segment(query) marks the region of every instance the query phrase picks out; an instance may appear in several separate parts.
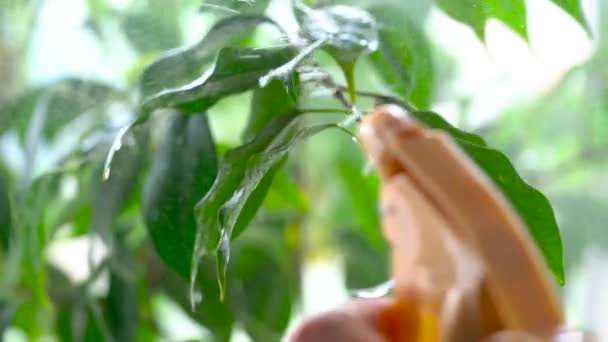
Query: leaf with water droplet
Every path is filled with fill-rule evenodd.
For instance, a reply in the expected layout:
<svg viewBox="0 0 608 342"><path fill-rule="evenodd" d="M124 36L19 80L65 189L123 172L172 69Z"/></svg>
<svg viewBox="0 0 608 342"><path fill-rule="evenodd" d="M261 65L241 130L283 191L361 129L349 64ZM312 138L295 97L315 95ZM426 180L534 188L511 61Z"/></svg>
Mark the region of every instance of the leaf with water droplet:
<svg viewBox="0 0 608 342"><path fill-rule="evenodd" d="M140 88L144 99L165 89L177 87L191 82L201 75L205 66L213 60L218 50L226 46L233 45L251 34L258 26L266 23L276 25L272 20L264 16L246 15L237 15L220 20L212 27L202 40L192 46L166 51L143 71L140 83Z"/></svg>
<svg viewBox="0 0 608 342"><path fill-rule="evenodd" d="M272 70L290 61L294 55L294 51L290 46L259 49L255 48L227 47L220 50L216 57L214 66L207 72L194 81L180 87L167 89L156 94L145 101L142 105L138 121L144 121L154 109L165 108L178 108L186 113L205 111L223 97L245 91L259 86L259 79Z"/></svg>
<svg viewBox="0 0 608 342"><path fill-rule="evenodd" d="M306 6L302 1L296 0L294 3L294 11L297 19L300 24L302 32L310 41L326 41L324 48L328 50L337 60L352 63L363 53L376 51L378 44L378 31L377 24L373 16L364 10L353 6L339 5L329 6L317 9Z"/></svg>
<svg viewBox="0 0 608 342"><path fill-rule="evenodd" d="M372 288L360 289L351 291L351 295L358 298L367 299L375 299L387 296L394 288L394 282L392 279L381 284L371 287Z"/></svg>
<svg viewBox="0 0 608 342"><path fill-rule="evenodd" d="M109 177L113 156L121 146L123 138L131 128L146 122L151 114L157 109L170 108L176 108L186 114L204 112L222 98L231 95L243 92L258 87L260 78L272 70L290 61L294 55L294 51L290 46L259 49L232 47L223 48L217 55L214 66L197 79L181 87L166 89L147 99L141 104L136 120L119 132L113 143L106 160L104 171L104 175Z"/></svg>
<svg viewBox="0 0 608 342"><path fill-rule="evenodd" d="M219 12L249 14L260 14L264 13L266 9L270 2L270 0L205 0L201 6L201 10L205 10Z"/></svg>
<svg viewBox="0 0 608 342"><path fill-rule="evenodd" d="M90 230L95 232L101 236L112 249L113 229L115 221L142 179L143 168L148 150L148 131L147 127L140 127L140 129L134 130L131 135L126 139L123 147L116 152L112 172L107 178L100 177L103 165L96 166L92 182L89 186L94 192L92 196Z"/></svg>
<svg viewBox="0 0 608 342"><path fill-rule="evenodd" d="M277 117L269 124L250 142L227 152L220 163L218 175L211 189L196 206L195 213L197 220L197 232L192 263L191 280L191 296L196 288L196 276L200 259L208 254L214 254L223 259L218 261L218 280L221 286L225 285L223 269L230 254L230 244L226 242L240 234L254 214L247 207L258 209L271 183L267 177L277 171L277 165L281 163L293 147L301 141L330 127L336 127L342 116L322 115L299 115L292 113ZM258 190L263 189L263 194Z"/></svg>
<svg viewBox="0 0 608 342"><path fill-rule="evenodd" d="M251 139L257 134L271 121L278 116L288 114L296 110L297 103L294 98L298 96L299 92L298 74L293 74L288 82L292 86L289 89L284 86L284 82L278 80L274 80L264 87L254 90L252 99L248 122L243 134L243 138L246 142ZM290 94L290 89L294 94Z"/></svg>
<svg viewBox="0 0 608 342"><path fill-rule="evenodd" d="M154 246L159 256L168 266L185 279L189 279L190 267L196 230L196 223L193 211L194 206L199 198L205 195L212 185L217 173L217 160L215 147L207 120L206 114L190 114L174 113L170 119L170 125L164 133L159 148L154 157L150 173L146 179L143 196L143 218Z"/></svg>
<svg viewBox="0 0 608 342"><path fill-rule="evenodd" d="M337 62L343 70L347 82L349 95L353 103L355 99L354 66L361 54L374 52L378 47L378 26L374 17L363 9L351 6L341 5L334 5L316 9L308 7L300 0L294 0L294 12L301 27L303 35L312 41L325 41L323 47Z"/></svg>
<svg viewBox="0 0 608 342"><path fill-rule="evenodd" d="M327 40L318 40L309 45L304 48L292 59L286 63L276 68L271 70L264 76L260 77L259 82L260 87L266 87L271 81L276 80L280 80L286 83L292 78L297 66L315 50L323 45Z"/></svg>

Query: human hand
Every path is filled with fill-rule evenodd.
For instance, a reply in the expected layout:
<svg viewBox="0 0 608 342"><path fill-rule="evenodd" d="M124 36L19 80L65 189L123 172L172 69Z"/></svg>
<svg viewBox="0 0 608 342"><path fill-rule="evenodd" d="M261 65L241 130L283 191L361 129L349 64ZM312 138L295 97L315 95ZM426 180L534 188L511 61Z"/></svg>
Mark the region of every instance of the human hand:
<svg viewBox="0 0 608 342"><path fill-rule="evenodd" d="M319 314L304 321L290 337L288 342L337 342L341 341L362 342L383 342L387 340L380 332L386 318L386 313L389 312L395 301L387 297L377 299L361 299L353 300L336 309Z"/></svg>

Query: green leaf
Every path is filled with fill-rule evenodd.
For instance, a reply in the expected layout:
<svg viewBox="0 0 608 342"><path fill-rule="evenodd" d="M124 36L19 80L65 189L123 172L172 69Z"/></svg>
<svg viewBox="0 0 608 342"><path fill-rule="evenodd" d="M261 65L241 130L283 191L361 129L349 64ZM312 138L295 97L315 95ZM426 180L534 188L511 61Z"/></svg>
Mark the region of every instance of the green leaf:
<svg viewBox="0 0 608 342"><path fill-rule="evenodd" d="M219 51L214 67L209 72L198 79L182 87L164 90L144 102L137 122L144 122L153 110L161 108L176 107L187 113L194 112L203 112L223 97L259 87L259 79L273 69L278 67L289 61L293 56L293 49L289 47L259 49L232 47L227 47Z"/></svg>
<svg viewBox="0 0 608 342"><path fill-rule="evenodd" d="M271 121L278 116L288 114L296 110L296 103L292 98L283 82L279 80L273 80L264 87L255 90L253 94L251 105L251 109L247 126L243 134L244 140L250 140L266 126ZM297 86L295 87L296 95L299 91ZM297 75L291 76L297 80Z"/></svg>
<svg viewBox="0 0 608 342"><path fill-rule="evenodd" d="M339 119L328 115L316 116L318 121L303 127L300 126L304 120L316 117L305 115L297 117L294 113L287 115L283 115L276 118L268 125L249 143L227 152L220 163L218 175L211 189L196 206L197 230L191 277L191 298L195 292L196 285L195 281L200 259L207 254L216 254L218 262L218 280L223 293L227 263L230 253L230 240L235 237L237 232L235 226L243 213L250 216L244 208L263 180L297 143L325 129L336 126Z"/></svg>
<svg viewBox="0 0 608 342"><path fill-rule="evenodd" d="M230 265L229 274L234 279L230 287L230 306L237 317L254 341L280 341L291 317L292 303L297 293L296 269L291 266L294 258L282 237L281 228L266 225L254 231L248 231L235 245L234 262Z"/></svg>
<svg viewBox="0 0 608 342"><path fill-rule="evenodd" d="M354 81L354 66L358 58L363 54L375 51L378 46L378 29L376 21L372 15L363 9L351 6L341 5L336 5L315 9L309 7L300 0L294 0L294 12L297 19L300 24L302 33L309 39L316 42L324 42L323 47L337 62L343 71L347 82L350 99L354 102L356 93Z"/></svg>
<svg viewBox="0 0 608 342"><path fill-rule="evenodd" d="M242 233L253 219L258 210L261 206L269 191L270 187L273 182L275 175L284 165L286 158L283 158L270 168L260 181L253 191L247 199L241 210L237 220L233 228L231 238L234 239Z"/></svg>
<svg viewBox="0 0 608 342"><path fill-rule="evenodd" d="M132 11L122 18L122 27L129 41L139 53L146 53L162 51L176 47L181 44L182 38L178 18L178 13L179 6L176 6L172 0L147 0L139 3L144 5Z"/></svg>
<svg viewBox="0 0 608 342"><path fill-rule="evenodd" d="M158 254L167 265L185 279L189 279L196 225L193 210L196 201L207 193L215 178L217 171L217 163L215 147L205 114L184 115L178 112L171 120L170 127L165 133L146 181L143 197L143 216L151 238Z"/></svg>
<svg viewBox="0 0 608 342"><path fill-rule="evenodd" d="M437 0L438 6L448 15L454 19L468 25L473 29L480 39L484 40L485 28L485 24L490 17L496 18L504 23L523 38L528 40L526 8L524 0L465 0L461 1L447 0ZM579 0L550 0L555 4L564 10L571 16L589 33L590 29L583 13L581 5Z"/></svg>
<svg viewBox="0 0 608 342"><path fill-rule="evenodd" d="M355 156L349 155L347 151L344 151L343 155L339 157L338 164L338 170L340 177L346 188L349 197L348 201L352 202L353 209L359 224L361 233L371 246L379 251L386 247L381 229L381 222L377 208L378 204L379 182L377 177L370 175L366 177L363 173L364 169L362 160L357 160Z"/></svg>
<svg viewBox="0 0 608 342"><path fill-rule="evenodd" d="M110 276L110 285L108 294L104 302L105 315L110 332L116 341L135 341L136 331L139 321L136 281L135 277L128 278L113 269ZM120 263L122 268L132 270L135 266L133 258L124 240L124 234L119 234L112 258L114 262Z"/></svg>
<svg viewBox="0 0 608 342"><path fill-rule="evenodd" d="M14 225L15 245L19 250L23 282L31 289L38 304L49 305L46 284L47 273L46 269L45 248L53 233L52 229L45 223L48 212L54 209L55 203L59 197L61 174L55 173L43 175L34 180L29 190L20 197L13 208L14 216Z"/></svg>
<svg viewBox="0 0 608 342"><path fill-rule="evenodd" d="M308 212L308 201L305 195L297 185L290 179L285 170L280 170L275 176L272 184L264 203L264 207L268 209L281 209L289 206L303 213Z"/></svg>
<svg viewBox="0 0 608 342"><path fill-rule="evenodd" d="M55 324L55 328L59 338L63 342L72 342L85 341L98 342L107 341L111 337L95 319L95 313L87 305L85 297L73 302L65 303L59 307Z"/></svg>
<svg viewBox="0 0 608 342"><path fill-rule="evenodd" d="M374 7L369 10L381 24L379 49L370 55L371 60L376 69L390 87L402 98L420 108L426 108L430 106L433 97L434 87L434 69L433 58L430 47L424 32L407 17L402 14L398 6L389 8L383 7Z"/></svg>
<svg viewBox="0 0 608 342"><path fill-rule="evenodd" d="M4 333L6 329L10 326L14 310L14 306L11 304L3 300L1 301L0 302L0 336L4 336Z"/></svg>
<svg viewBox="0 0 608 342"><path fill-rule="evenodd" d="M339 249L344 259L345 265L345 280L347 289L352 290L357 290L364 289L376 286L390 278L389 269L390 271L389 262L388 248L384 248L380 249L371 242L364 234L353 229L345 229L343 228L332 231L332 238ZM380 232L380 225L375 228Z"/></svg>
<svg viewBox="0 0 608 342"><path fill-rule="evenodd" d="M195 294L201 298L202 304L197 307L193 310L188 295L188 286L187 282L173 274L166 274L163 278L162 287L165 293L175 300L186 313L196 321L210 329L214 336L213 342L229 342L232 333L233 323L235 318L231 309L227 304L220 301L220 291L217 280L217 273L215 267L215 261L208 256L200 260L200 271L197 277L197 283L200 290Z"/></svg>
<svg viewBox="0 0 608 342"><path fill-rule="evenodd" d="M497 18L526 40L528 39L527 23L526 8L524 0L486 0L489 8L489 12L490 16Z"/></svg>
<svg viewBox="0 0 608 342"><path fill-rule="evenodd" d="M146 155L148 148L148 132L144 129L135 131L133 135L129 137L124 146L117 152L110 177L106 179L102 179L103 166L100 162L92 181L92 186L94 190L91 208L91 227L90 229L100 234L107 242L112 240L113 230L115 221L133 193L137 189L142 173Z"/></svg>
<svg viewBox="0 0 608 342"><path fill-rule="evenodd" d="M543 194L526 183L519 175L507 157L499 151L462 141L458 141L467 153L496 184L507 197L526 224L531 235L544 256L547 265L553 273L559 284L564 285L565 279L563 261L563 247L559 230L551 204Z"/></svg>
<svg viewBox="0 0 608 342"><path fill-rule="evenodd" d="M31 90L11 102L0 110L0 133L9 128L15 128L20 137L24 139L35 111L45 109L45 113L42 117L42 135L47 139L51 140L70 121L87 111L98 109L107 104L110 100L119 98L121 95L119 91L106 84L97 81L72 78L66 78L42 87Z"/></svg>
<svg viewBox="0 0 608 342"><path fill-rule="evenodd" d="M479 136L475 134L469 133L461 130L453 126L448 122L440 115L436 113L429 111L417 111L412 114L418 119L423 122L427 126L431 128L440 129L445 131L458 140L481 146L486 146L485 141Z"/></svg>
<svg viewBox="0 0 608 342"><path fill-rule="evenodd" d="M418 28L422 27L431 9L432 1L430 0L406 1L396 0L325 0L324 4L332 5L341 4L359 7L369 11L374 8L387 8L387 10L396 10L409 20L414 22ZM376 20L380 23L379 27L384 23L380 20Z"/></svg>
<svg viewBox="0 0 608 342"><path fill-rule="evenodd" d="M550 0L555 4L561 8L565 11L571 16L589 33L591 32L589 25L585 18L582 8L580 0Z"/></svg>
<svg viewBox="0 0 608 342"><path fill-rule="evenodd" d="M0 170L0 251L8 252L10 247L13 233L12 232L12 215L9 194L8 182L3 173Z"/></svg>
<svg viewBox="0 0 608 342"><path fill-rule="evenodd" d="M339 63L353 63L362 53L375 51L378 44L378 30L376 20L366 11L356 7L343 5L336 5L315 9L308 7L300 0L294 0L294 12L299 23L303 34L312 41L325 41L324 49L328 50Z"/></svg>
<svg viewBox="0 0 608 342"><path fill-rule="evenodd" d="M202 40L193 46L171 50L164 53L143 71L140 84L143 99L167 88L172 88L189 83L201 75L206 64L211 62L221 48L238 43L238 41L250 35L260 25L266 23L275 23L265 16L239 15L222 19L212 27Z"/></svg>
<svg viewBox="0 0 608 342"><path fill-rule="evenodd" d="M270 0L244 0L204 0L201 5L201 9L210 11L231 13L252 14L260 14L264 13L270 2Z"/></svg>
<svg viewBox="0 0 608 342"><path fill-rule="evenodd" d="M491 13L491 9L488 5L486 0L463 0L459 1L451 0L436 0L437 4L446 14L454 19L470 26L481 40L484 40L485 34L485 24Z"/></svg>

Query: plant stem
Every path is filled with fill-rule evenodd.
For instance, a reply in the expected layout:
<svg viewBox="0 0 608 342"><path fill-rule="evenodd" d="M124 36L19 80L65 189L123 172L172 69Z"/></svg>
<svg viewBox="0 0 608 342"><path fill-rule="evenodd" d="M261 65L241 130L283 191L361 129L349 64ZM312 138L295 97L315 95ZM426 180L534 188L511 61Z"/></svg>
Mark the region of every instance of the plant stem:
<svg viewBox="0 0 608 342"><path fill-rule="evenodd" d="M338 113L351 114L351 110L342 108L303 108L305 109L300 109L299 112L306 113Z"/></svg>
<svg viewBox="0 0 608 342"><path fill-rule="evenodd" d="M347 85L346 91L349 97L350 103L354 104L356 100L357 91L356 89L354 75L354 63L340 63L340 67L342 68L345 78Z"/></svg>

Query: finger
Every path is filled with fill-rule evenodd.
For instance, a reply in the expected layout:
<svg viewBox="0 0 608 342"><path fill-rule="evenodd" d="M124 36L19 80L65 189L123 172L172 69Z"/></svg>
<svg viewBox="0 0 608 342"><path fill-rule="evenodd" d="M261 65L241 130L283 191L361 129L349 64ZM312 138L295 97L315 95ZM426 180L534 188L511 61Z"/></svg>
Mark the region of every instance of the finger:
<svg viewBox="0 0 608 342"><path fill-rule="evenodd" d="M356 300L348 303L337 309L323 313L309 319L302 323L288 341L293 342L336 342L343 341L362 342L366 341L373 342L384 342L387 340L378 332L378 327L381 323L384 313L392 304L392 300L388 299L376 299L372 300Z"/></svg>

